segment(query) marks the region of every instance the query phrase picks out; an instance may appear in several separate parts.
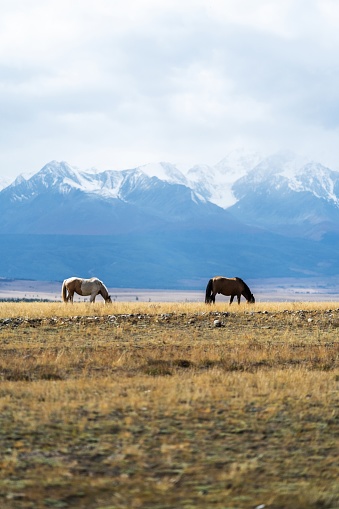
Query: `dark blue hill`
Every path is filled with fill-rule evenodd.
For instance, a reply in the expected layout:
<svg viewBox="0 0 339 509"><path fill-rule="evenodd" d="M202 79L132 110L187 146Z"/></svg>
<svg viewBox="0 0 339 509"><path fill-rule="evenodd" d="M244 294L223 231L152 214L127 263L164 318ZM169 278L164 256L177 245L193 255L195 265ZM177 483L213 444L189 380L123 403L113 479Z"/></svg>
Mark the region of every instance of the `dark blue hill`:
<svg viewBox="0 0 339 509"><path fill-rule="evenodd" d="M84 277L96 276L104 280L107 285L115 287L195 289L204 288L207 279L214 275L239 276L245 279L276 277L301 277L337 274L339 254L338 246L334 249L332 243L322 245L318 242L284 238L267 233L248 235L218 235L214 232L191 231L175 233L171 232L127 235L104 236L46 235L0 235L0 276L17 279L60 280L73 275Z"/></svg>

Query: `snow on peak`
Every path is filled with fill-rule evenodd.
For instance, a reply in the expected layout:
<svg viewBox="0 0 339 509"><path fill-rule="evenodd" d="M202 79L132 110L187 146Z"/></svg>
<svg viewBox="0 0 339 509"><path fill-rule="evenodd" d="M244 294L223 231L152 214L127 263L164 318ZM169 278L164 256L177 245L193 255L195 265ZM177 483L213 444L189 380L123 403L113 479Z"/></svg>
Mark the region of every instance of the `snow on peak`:
<svg viewBox="0 0 339 509"><path fill-rule="evenodd" d="M153 185L151 179L155 177L160 180L172 184L180 184L189 187L200 199L207 200L223 208L227 208L235 204L242 196L252 193L257 186L268 191L282 187L295 192L307 191L312 193L317 197L333 201L339 205L339 200L336 195L339 184L339 173L311 160L288 151L281 151L263 159L258 152L243 150L234 150L215 165L195 165L183 174L176 165L166 162L151 163L132 169L116 171L110 170L100 172L96 169L81 171L65 162L50 161L37 173L29 177L20 175L11 186L17 187L17 197L21 199L36 195L40 189L52 188L63 193L68 193L75 189L83 192L96 194L106 198L121 198L126 189L134 189L145 190Z"/></svg>
<svg viewBox="0 0 339 509"><path fill-rule="evenodd" d="M193 166L187 173L187 177L190 187L200 194L208 198L209 201L223 208L231 207L237 200L233 192L232 185L239 179L245 175L255 167L261 161L261 156L255 152L243 150L234 150L214 166L200 165Z"/></svg>
<svg viewBox="0 0 339 509"><path fill-rule="evenodd" d="M174 165L170 163L164 162L157 163L152 163L146 164L137 168L145 174L150 177L156 177L161 180L171 183L180 183L185 185L187 183L184 174Z"/></svg>
<svg viewBox="0 0 339 509"><path fill-rule="evenodd" d="M297 172L305 165L310 162L310 159L286 150L277 152L263 159L252 171L257 177L261 176L264 178L269 175L278 174L284 177L289 178L294 177Z"/></svg>
<svg viewBox="0 0 339 509"><path fill-rule="evenodd" d="M225 181L232 182L240 178L245 175L250 171L262 161L262 156L258 152L252 151L247 151L242 149L238 149L232 151L224 158L213 167L224 177Z"/></svg>
<svg viewBox="0 0 339 509"><path fill-rule="evenodd" d="M268 192L273 189L278 190L282 188L297 192L306 192L311 193L316 197L339 204L336 192L339 182L339 173L329 169L321 164L310 159L287 151L278 152L266 158L245 176L236 183L234 187L238 198L242 196L251 194L257 187Z"/></svg>
<svg viewBox="0 0 339 509"><path fill-rule="evenodd" d="M68 185L72 187L80 186L82 176L78 169L71 167L68 163L64 162L51 161L42 168L39 172L28 180L33 183L39 184L47 188L53 186Z"/></svg>
<svg viewBox="0 0 339 509"><path fill-rule="evenodd" d="M339 204L338 196L336 196L335 189L339 181L339 173L331 170L321 164L312 161L312 162L306 164L296 172L294 176L289 179L289 189L299 192L303 191L310 192L319 198L325 199Z"/></svg>

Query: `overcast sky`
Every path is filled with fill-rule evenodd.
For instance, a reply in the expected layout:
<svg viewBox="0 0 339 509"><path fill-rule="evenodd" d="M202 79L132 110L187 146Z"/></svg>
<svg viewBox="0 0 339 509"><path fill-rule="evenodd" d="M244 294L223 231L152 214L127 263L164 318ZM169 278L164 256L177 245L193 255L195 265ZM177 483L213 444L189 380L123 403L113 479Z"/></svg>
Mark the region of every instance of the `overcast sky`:
<svg viewBox="0 0 339 509"><path fill-rule="evenodd" d="M186 167L199 163L215 164L234 148L244 147L268 153L287 148L312 157L339 170L339 0L0 0L0 176L15 176L22 172L37 171L50 160L63 160L82 169L95 167L99 170L132 168L149 162L166 161Z"/></svg>

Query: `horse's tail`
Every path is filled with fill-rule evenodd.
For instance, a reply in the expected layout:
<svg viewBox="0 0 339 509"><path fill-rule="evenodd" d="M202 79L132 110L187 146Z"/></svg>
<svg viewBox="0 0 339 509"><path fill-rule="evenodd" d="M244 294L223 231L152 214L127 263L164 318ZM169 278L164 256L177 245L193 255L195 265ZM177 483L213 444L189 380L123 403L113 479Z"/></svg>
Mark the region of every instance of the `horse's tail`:
<svg viewBox="0 0 339 509"><path fill-rule="evenodd" d="M64 302L67 302L67 295L66 280L64 280L62 286L62 291L61 296Z"/></svg>
<svg viewBox="0 0 339 509"><path fill-rule="evenodd" d="M205 303L207 304L211 302L211 297L213 290L213 279L210 279L208 282L206 289L205 296Z"/></svg>

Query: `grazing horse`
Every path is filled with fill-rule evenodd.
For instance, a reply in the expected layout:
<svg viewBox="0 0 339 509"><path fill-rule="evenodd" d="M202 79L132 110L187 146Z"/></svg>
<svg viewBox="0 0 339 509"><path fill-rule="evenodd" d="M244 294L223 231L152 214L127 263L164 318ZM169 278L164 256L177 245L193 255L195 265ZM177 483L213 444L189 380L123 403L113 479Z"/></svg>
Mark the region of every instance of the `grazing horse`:
<svg viewBox="0 0 339 509"><path fill-rule="evenodd" d="M74 292L82 296L86 296L90 295L90 302L93 303L95 302L95 297L99 294L101 294L105 301L105 303L112 303L111 298L105 285L99 279L94 277L90 279L85 279L74 277L63 280L62 289L62 298L64 302L73 302Z"/></svg>
<svg viewBox="0 0 339 509"><path fill-rule="evenodd" d="M238 304L240 304L240 299L242 294L246 299L248 303L255 303L255 299L249 288L245 282L241 279L237 277L229 278L218 276L210 279L207 285L206 290L205 299L205 303L209 304L211 303L215 303L215 298L216 294L222 294L226 296L230 296L230 304L232 304L234 297L237 296Z"/></svg>

